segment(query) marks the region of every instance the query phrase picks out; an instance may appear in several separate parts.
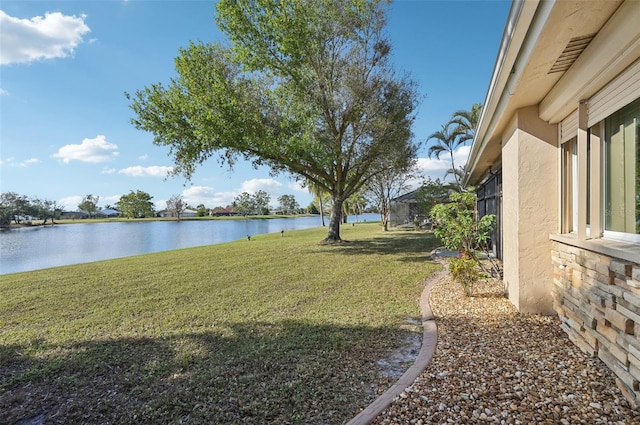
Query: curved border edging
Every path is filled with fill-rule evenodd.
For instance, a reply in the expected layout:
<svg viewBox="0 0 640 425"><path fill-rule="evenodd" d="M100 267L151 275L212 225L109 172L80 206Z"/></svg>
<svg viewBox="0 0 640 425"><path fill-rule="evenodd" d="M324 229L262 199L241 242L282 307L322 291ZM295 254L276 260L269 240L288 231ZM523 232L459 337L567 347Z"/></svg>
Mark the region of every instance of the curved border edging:
<svg viewBox="0 0 640 425"><path fill-rule="evenodd" d="M399 380L373 402L347 423L347 425L368 425L386 409L392 402L399 395L417 379L420 374L424 371L434 355L437 343L437 326L429 302L429 298L432 287L438 280L442 279L447 272L446 265L443 264L443 269L427 280L419 301L422 315L423 337L421 349L413 364L399 379ZM434 261L438 261L435 250L431 252L431 256Z"/></svg>

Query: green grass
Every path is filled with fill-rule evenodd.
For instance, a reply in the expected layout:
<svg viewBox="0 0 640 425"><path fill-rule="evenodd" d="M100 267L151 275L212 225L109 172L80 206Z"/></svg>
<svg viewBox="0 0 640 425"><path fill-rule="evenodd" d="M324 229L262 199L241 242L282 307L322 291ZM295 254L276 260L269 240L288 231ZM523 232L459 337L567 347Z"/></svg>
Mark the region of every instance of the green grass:
<svg viewBox="0 0 640 425"><path fill-rule="evenodd" d="M46 412L52 423L257 423L345 423L392 383L381 375L376 362L401 345L410 331L406 319L420 317L418 302L423 280L441 267L427 257L436 242L430 234L415 232L381 232L377 223L342 227L341 236L349 242L331 245L319 244L327 230L320 228L262 236L236 242L44 270L0 276L0 408L8 424Z"/></svg>

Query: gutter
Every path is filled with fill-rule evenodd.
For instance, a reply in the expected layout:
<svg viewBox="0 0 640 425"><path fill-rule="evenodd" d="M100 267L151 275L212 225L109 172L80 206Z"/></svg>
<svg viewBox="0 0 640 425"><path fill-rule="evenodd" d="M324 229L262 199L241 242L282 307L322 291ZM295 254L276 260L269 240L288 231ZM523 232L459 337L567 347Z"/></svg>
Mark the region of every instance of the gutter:
<svg viewBox="0 0 640 425"><path fill-rule="evenodd" d="M516 85L520 78L526 66L549 15L555 4L555 0L514 0L511 7L488 90L476 133L473 140L467 163L467 172L464 177L463 184L468 185L477 166L480 156L493 136L498 123L508 106Z"/></svg>

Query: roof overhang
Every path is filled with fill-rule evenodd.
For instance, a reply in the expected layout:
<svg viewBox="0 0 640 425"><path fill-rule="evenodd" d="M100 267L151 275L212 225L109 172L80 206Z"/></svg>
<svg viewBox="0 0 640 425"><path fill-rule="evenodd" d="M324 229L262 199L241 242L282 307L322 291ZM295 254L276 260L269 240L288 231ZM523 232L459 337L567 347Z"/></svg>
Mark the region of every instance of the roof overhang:
<svg viewBox="0 0 640 425"><path fill-rule="evenodd" d="M500 158L503 133L517 109L538 104L540 118L552 124L558 123L575 109L580 100L588 98L619 73L640 57L640 32L637 24L640 20L640 2L632 0L581 1L577 0L540 1L536 0L514 0L511 8L501 42L493 73L467 163L466 184L478 185Z"/></svg>

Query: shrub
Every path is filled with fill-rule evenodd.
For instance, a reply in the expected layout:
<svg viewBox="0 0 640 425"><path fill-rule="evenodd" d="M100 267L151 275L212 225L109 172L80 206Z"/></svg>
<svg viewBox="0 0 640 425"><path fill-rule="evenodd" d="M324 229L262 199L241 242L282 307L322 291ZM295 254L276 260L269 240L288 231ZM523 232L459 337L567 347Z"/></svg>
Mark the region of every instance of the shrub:
<svg viewBox="0 0 640 425"><path fill-rule="evenodd" d="M434 206L431 211L431 215L434 226L434 232L447 249L455 250L461 253L461 258L450 260L450 271L453 278L462 284L467 296L471 296L473 291L473 284L483 276L478 268L479 262L475 252L485 249L495 222L495 215L488 215L478 218L475 210L476 196L474 192L455 192L450 195L450 202Z"/></svg>
<svg viewBox="0 0 640 425"><path fill-rule="evenodd" d="M483 277L483 276L478 267L476 260L467 256L463 256L459 258L451 258L449 265L449 270L453 279L462 285L466 296L472 297L474 285L477 281Z"/></svg>

